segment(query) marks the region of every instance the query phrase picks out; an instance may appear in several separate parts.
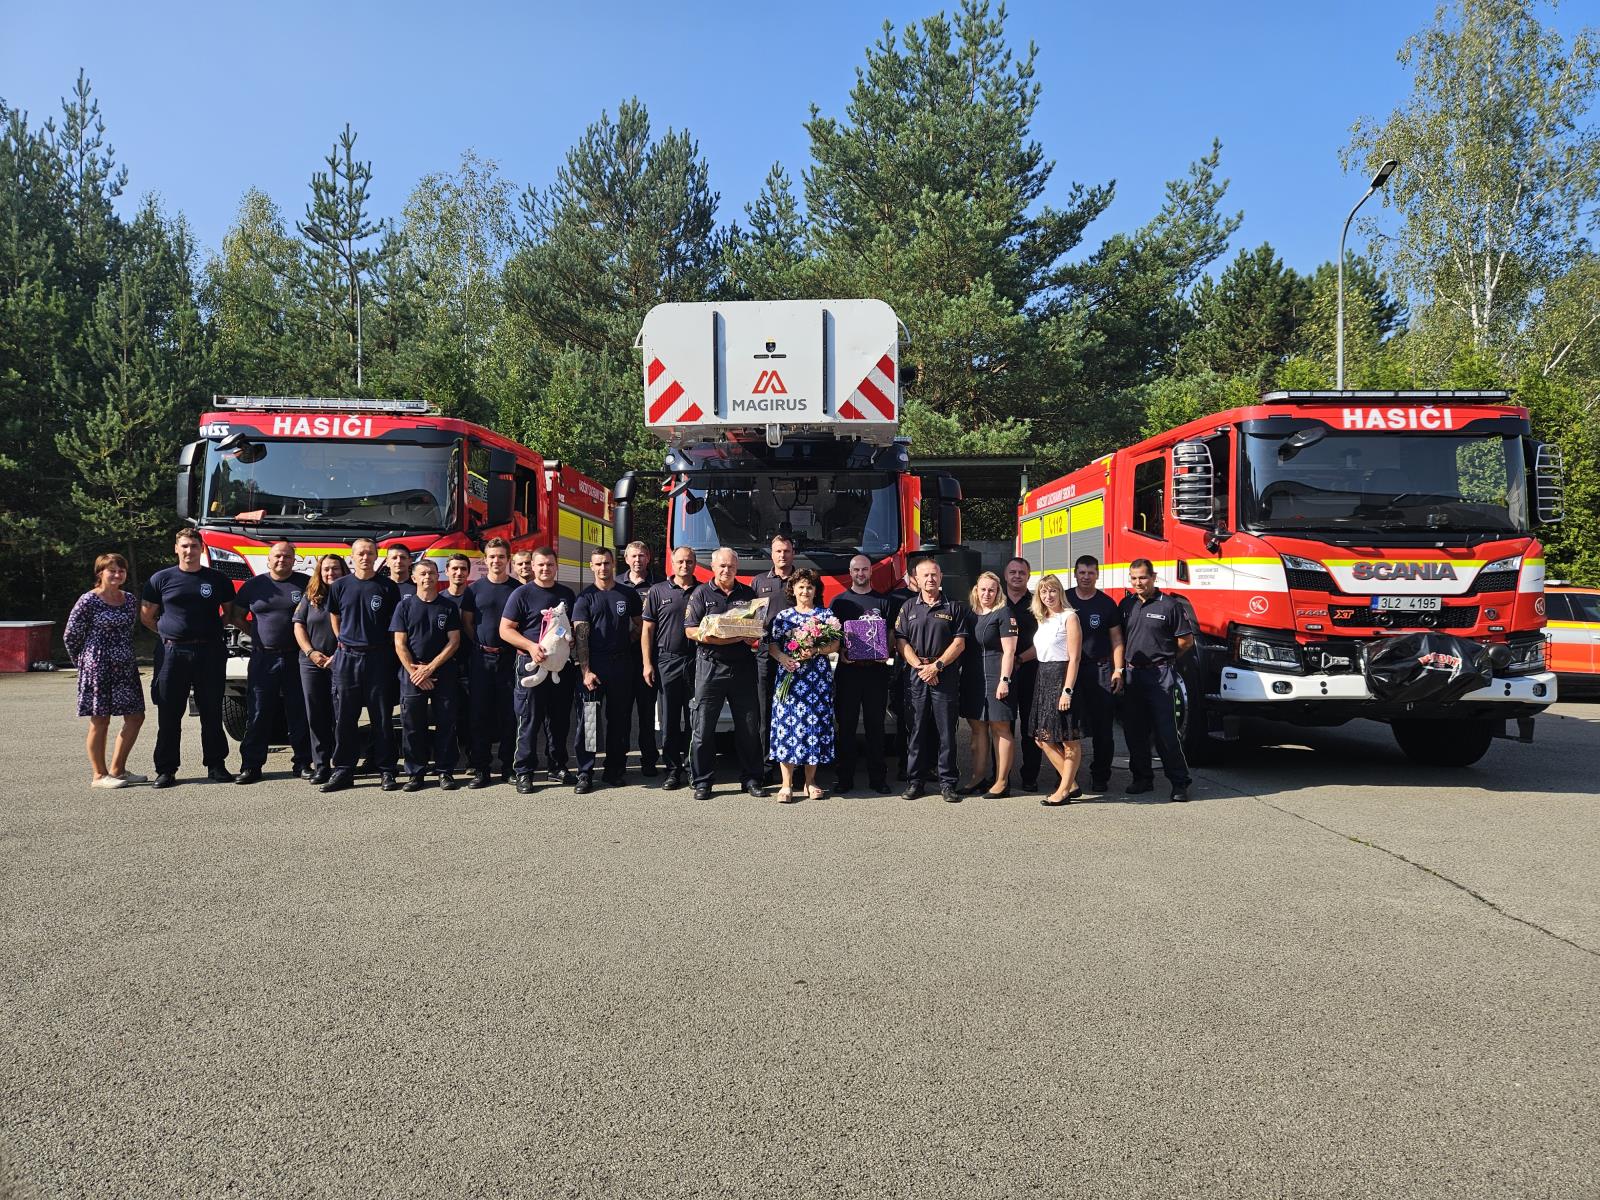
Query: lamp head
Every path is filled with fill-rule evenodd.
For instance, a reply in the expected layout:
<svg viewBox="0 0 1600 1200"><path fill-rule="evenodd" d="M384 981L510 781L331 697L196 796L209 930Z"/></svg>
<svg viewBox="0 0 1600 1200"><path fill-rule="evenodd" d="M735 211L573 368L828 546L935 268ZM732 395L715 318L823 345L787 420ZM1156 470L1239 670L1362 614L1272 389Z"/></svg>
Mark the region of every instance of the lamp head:
<svg viewBox="0 0 1600 1200"><path fill-rule="evenodd" d="M1399 165L1398 160L1390 159L1384 162L1370 184L1370 189L1375 191L1384 185L1392 173Z"/></svg>

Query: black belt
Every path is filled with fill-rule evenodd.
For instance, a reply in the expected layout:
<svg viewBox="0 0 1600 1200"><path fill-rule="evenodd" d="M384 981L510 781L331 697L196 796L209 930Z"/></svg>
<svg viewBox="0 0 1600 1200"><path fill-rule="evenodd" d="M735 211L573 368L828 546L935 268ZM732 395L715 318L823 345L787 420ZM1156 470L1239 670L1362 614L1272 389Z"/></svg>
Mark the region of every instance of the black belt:
<svg viewBox="0 0 1600 1200"><path fill-rule="evenodd" d="M215 639L184 639L162 638L165 645L190 646L202 646L216 644L220 645L221 643Z"/></svg>

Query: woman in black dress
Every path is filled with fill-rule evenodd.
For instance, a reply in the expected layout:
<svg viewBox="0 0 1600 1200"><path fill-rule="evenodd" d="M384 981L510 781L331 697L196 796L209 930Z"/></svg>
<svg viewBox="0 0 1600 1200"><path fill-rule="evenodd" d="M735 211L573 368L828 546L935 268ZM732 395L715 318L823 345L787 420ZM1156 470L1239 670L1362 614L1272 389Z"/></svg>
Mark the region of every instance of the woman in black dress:
<svg viewBox="0 0 1600 1200"><path fill-rule="evenodd" d="M1067 804L1083 795L1076 782L1081 753L1082 728L1073 706L1072 694L1080 663L1082 634L1076 611L1068 605L1064 588L1058 577L1050 573L1038 583L1031 608L1039 623L1034 645L1039 665L1032 710L1033 735L1058 775L1057 788L1040 803L1051 807Z"/></svg>
<svg viewBox="0 0 1600 1200"><path fill-rule="evenodd" d="M972 733L972 766L974 782L961 792L970 795L980 792L999 799L1010 795L1009 780L1014 748L1012 729L1017 712L1010 688L1017 643L1017 624L1006 602L1001 580L994 572L983 572L968 597L974 616L974 633L961 660L961 715L967 719Z"/></svg>
<svg viewBox="0 0 1600 1200"><path fill-rule="evenodd" d="M301 650L299 666L306 711L312 758L310 782L319 786L330 779L334 728L331 663L337 645L328 612L328 592L334 581L348 573L346 559L336 554L325 554L319 560L315 571L293 616L294 633Z"/></svg>

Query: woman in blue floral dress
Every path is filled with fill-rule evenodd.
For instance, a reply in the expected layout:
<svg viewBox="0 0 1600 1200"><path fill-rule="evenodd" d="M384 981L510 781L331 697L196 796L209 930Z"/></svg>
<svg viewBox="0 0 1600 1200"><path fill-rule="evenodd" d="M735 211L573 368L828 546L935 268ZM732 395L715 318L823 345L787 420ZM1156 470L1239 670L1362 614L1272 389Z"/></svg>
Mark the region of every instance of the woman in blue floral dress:
<svg viewBox="0 0 1600 1200"><path fill-rule="evenodd" d="M780 766L784 782L778 794L779 803L791 803L800 798L795 779L795 767L804 766L805 796L818 800L825 794L815 781L817 765L834 761L835 725L832 667L826 655L838 647L838 636L807 651L796 646L795 633L809 618L820 615L831 618L829 610L821 605L821 583L816 571L803 568L793 572L784 586L792 606L779 612L772 622L768 651L781 667L779 694L775 695L770 728L770 755Z"/></svg>
<svg viewBox="0 0 1600 1200"><path fill-rule="evenodd" d="M105 789L145 782L145 777L127 772L127 760L143 722L146 709L132 642L140 607L136 596L125 590L129 568L122 554L100 554L94 565L96 586L81 596L70 613L63 635L66 649L78 669L78 714L91 722L85 745L94 775L91 787ZM116 715L123 718L110 764L105 757L110 720Z"/></svg>

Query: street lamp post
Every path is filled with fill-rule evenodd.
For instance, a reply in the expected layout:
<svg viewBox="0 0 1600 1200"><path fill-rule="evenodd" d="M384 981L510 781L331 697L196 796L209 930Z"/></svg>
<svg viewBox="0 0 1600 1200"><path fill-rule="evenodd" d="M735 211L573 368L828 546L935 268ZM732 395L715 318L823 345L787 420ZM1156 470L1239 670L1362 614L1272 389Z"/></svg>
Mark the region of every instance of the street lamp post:
<svg viewBox="0 0 1600 1200"><path fill-rule="evenodd" d="M1344 290L1345 244L1348 230L1358 209L1385 183L1398 164L1398 160L1390 159L1385 161L1371 181L1367 190L1351 210L1345 221L1340 237L1337 282L1336 380L1336 389L1342 391L1345 385L1344 354Z"/></svg>

